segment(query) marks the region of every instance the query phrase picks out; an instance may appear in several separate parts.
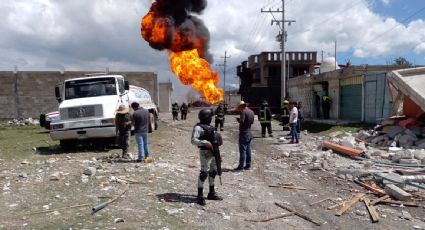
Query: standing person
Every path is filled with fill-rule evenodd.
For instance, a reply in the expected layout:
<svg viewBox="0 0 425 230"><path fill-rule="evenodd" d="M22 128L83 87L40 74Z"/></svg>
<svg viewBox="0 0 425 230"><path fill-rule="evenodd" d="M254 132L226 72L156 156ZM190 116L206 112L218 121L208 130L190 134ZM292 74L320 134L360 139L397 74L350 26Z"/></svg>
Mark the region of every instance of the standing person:
<svg viewBox="0 0 425 230"><path fill-rule="evenodd" d="M173 120L178 120L178 116L179 110L178 102L176 100L174 104L172 104L172 110Z"/></svg>
<svg viewBox="0 0 425 230"><path fill-rule="evenodd" d="M216 107L215 114L215 130L217 131L219 124L220 126L220 131L224 131L223 125L224 126L225 115L225 111L222 103L221 102L217 108Z"/></svg>
<svg viewBox="0 0 425 230"><path fill-rule="evenodd" d="M298 137L301 138L301 133L302 121L303 123L305 116L304 118L304 114L302 102L298 102L297 108L298 110L298 114L297 129Z"/></svg>
<svg viewBox="0 0 425 230"><path fill-rule="evenodd" d="M316 117L320 119L320 108L321 106L320 97L317 92L314 91L314 100L316 112Z"/></svg>
<svg viewBox="0 0 425 230"><path fill-rule="evenodd" d="M251 166L251 148L250 144L253 137L251 131L251 126L254 121L254 116L255 116L253 111L247 107L247 104L243 101L241 101L238 110L241 111L240 117L236 119L239 123L239 149L240 153L239 166L234 170L238 171L243 169L245 170L249 170Z"/></svg>
<svg viewBox="0 0 425 230"><path fill-rule="evenodd" d="M266 128L268 131L269 137L273 137L272 133L272 129L271 124L272 114L270 109L268 106L268 102L265 100L264 100L260 108L258 116L258 119L261 125L262 131L261 131L263 139L265 137L266 133Z"/></svg>
<svg viewBox="0 0 425 230"><path fill-rule="evenodd" d="M296 107L296 102L291 102L289 105L290 112L290 116L289 120L291 137L291 142L289 142L290 144L299 143L298 134L296 129L297 129L298 111Z"/></svg>
<svg viewBox="0 0 425 230"><path fill-rule="evenodd" d="M288 125L289 121L289 110L288 106L289 102L286 98L283 102L281 112L281 120L283 128L283 131L285 131L285 129Z"/></svg>
<svg viewBox="0 0 425 230"><path fill-rule="evenodd" d="M192 144L198 146L200 155L200 161L201 167L200 174L198 180L198 188L197 203L200 205L206 205L205 199L203 195L203 188L205 180L208 178L209 188L209 192L207 196L207 200L222 200L223 198L217 195L215 191L215 186L214 181L217 174L217 163L212 151L213 147L210 138L212 133L214 137L220 134L215 133L214 128L210 124L214 115L214 111L211 109L203 109L199 112L198 116L200 123L196 124L193 129L191 141Z"/></svg>
<svg viewBox="0 0 425 230"><path fill-rule="evenodd" d="M323 111L324 119L329 119L330 103L331 103L330 100L329 96L325 95L322 98L322 107Z"/></svg>
<svg viewBox="0 0 425 230"><path fill-rule="evenodd" d="M180 108L181 116L181 120L186 120L187 115L188 111L188 107L186 103L184 102L183 102Z"/></svg>
<svg viewBox="0 0 425 230"><path fill-rule="evenodd" d="M148 162L149 153L148 142L148 128L150 120L149 116L149 112L148 110L143 108L144 107L139 107L139 105L137 102L133 102L131 105L134 111L133 116L134 127L135 137L138 148L138 155L137 162Z"/></svg>
<svg viewBox="0 0 425 230"><path fill-rule="evenodd" d="M116 121L116 131L118 139L118 143L120 147L122 150L122 158L127 159L131 158L130 157L128 153L129 146L130 142L131 128L131 115L130 115L128 107L124 106L125 105L120 105L116 113L115 119Z"/></svg>

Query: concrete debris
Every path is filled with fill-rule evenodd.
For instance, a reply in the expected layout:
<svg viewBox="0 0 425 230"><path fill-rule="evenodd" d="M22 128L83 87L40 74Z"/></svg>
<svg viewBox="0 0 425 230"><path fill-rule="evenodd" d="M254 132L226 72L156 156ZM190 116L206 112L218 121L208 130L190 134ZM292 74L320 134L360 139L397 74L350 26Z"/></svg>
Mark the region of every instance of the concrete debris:
<svg viewBox="0 0 425 230"><path fill-rule="evenodd" d="M123 223L124 221L124 219L122 218L115 218L114 221L114 223Z"/></svg>
<svg viewBox="0 0 425 230"><path fill-rule="evenodd" d="M383 121L372 130L368 132L360 132L357 136L357 138L366 142L372 147L387 147L390 151L402 150L398 148L410 149L419 148L425 148L425 124L417 121L415 119L406 117L394 117Z"/></svg>
<svg viewBox="0 0 425 230"><path fill-rule="evenodd" d="M393 184L387 184L384 189L387 194L394 198L398 200L404 201L409 199L413 196L400 188Z"/></svg>
<svg viewBox="0 0 425 230"><path fill-rule="evenodd" d="M407 220L411 220L412 218L411 214L407 211L403 210L402 209L400 218L406 219Z"/></svg>
<svg viewBox="0 0 425 230"><path fill-rule="evenodd" d="M3 125L8 126L33 126L38 125L40 124L38 119L29 118L23 119L25 118L18 118L20 119L16 119L10 120L3 124Z"/></svg>
<svg viewBox="0 0 425 230"><path fill-rule="evenodd" d="M59 172L56 172L51 175L50 176L50 181L60 181L62 177L63 173Z"/></svg>
<svg viewBox="0 0 425 230"><path fill-rule="evenodd" d="M97 170L96 169L95 167L86 167L83 172L83 174L89 176L93 176L95 175Z"/></svg>

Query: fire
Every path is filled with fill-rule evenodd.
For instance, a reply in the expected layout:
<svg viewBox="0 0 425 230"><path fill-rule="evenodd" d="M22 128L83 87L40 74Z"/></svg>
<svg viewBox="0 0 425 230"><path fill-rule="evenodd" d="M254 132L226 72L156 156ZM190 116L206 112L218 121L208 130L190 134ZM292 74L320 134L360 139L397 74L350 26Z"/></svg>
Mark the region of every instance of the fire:
<svg viewBox="0 0 425 230"><path fill-rule="evenodd" d="M170 53L169 59L172 72L177 75L182 84L186 85L190 85L196 90L201 93L206 100L211 103L217 103L223 100L223 89L217 87L219 80L219 76L216 71L211 70L210 65L205 58L207 51L209 38L201 35L206 30L208 35L208 30L192 16L186 18L190 23L175 25L175 20L172 15L168 15L167 7L164 8L168 1L160 0L156 0L152 5L150 10L143 18L141 22L141 34L144 39L149 42L150 46L159 50L167 49Z"/></svg>
<svg viewBox="0 0 425 230"><path fill-rule="evenodd" d="M190 85L196 90L202 93L206 100L211 103L217 103L223 100L223 89L215 87L219 83L219 78L218 74L210 69L210 64L204 59L200 58L196 49L191 50L179 52L178 53L170 52L170 60L171 68L172 72L178 76L181 82L185 85Z"/></svg>

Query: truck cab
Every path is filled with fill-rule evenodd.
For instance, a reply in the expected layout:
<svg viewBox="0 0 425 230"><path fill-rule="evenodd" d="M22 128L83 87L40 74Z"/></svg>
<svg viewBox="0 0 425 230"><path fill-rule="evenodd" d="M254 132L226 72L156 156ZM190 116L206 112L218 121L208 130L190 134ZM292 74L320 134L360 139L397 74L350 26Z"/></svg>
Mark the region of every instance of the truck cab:
<svg viewBox="0 0 425 230"><path fill-rule="evenodd" d="M59 104L59 118L50 123L50 135L53 140L59 140L62 148L67 149L74 147L78 140L95 139L108 139L112 142L116 139L115 117L117 108L121 105L129 107L132 102L142 102L141 98L137 98L134 92L142 91L142 88L136 87L136 90L130 90L130 84L120 75L100 75L96 76L91 76L66 80L55 88L55 94ZM149 96L142 101L147 105L152 106L149 110L151 113L152 126L151 131L155 130L155 120L159 117L155 106L151 99L149 94L145 89L144 93Z"/></svg>

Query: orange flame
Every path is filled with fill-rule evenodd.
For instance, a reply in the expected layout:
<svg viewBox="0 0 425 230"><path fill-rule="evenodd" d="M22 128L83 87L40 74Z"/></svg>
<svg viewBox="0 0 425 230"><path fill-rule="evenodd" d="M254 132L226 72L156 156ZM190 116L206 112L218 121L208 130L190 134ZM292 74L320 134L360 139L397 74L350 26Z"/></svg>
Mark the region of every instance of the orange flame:
<svg viewBox="0 0 425 230"><path fill-rule="evenodd" d="M217 103L223 100L223 89L215 87L219 83L219 78L218 74L210 69L210 64L204 59L199 57L197 49L192 50L179 52L177 53L171 52L170 57L171 71L178 76L181 82L185 85L190 85L196 90L202 93L206 100L212 104Z"/></svg>
<svg viewBox="0 0 425 230"><path fill-rule="evenodd" d="M210 65L206 60L200 57L204 55L205 40L200 37L193 36L193 34L187 31L181 32L177 28L173 26L172 20L162 15L156 11L158 4L154 2L149 13L144 16L141 22L142 29L141 34L144 39L149 42L152 47L159 49L167 48L170 52L169 58L172 72L177 75L181 82L185 85L190 85L196 90L202 94L207 101L213 104L223 101L223 89L216 87L219 81L219 76L215 71L211 70ZM189 43L192 50L186 50Z"/></svg>

